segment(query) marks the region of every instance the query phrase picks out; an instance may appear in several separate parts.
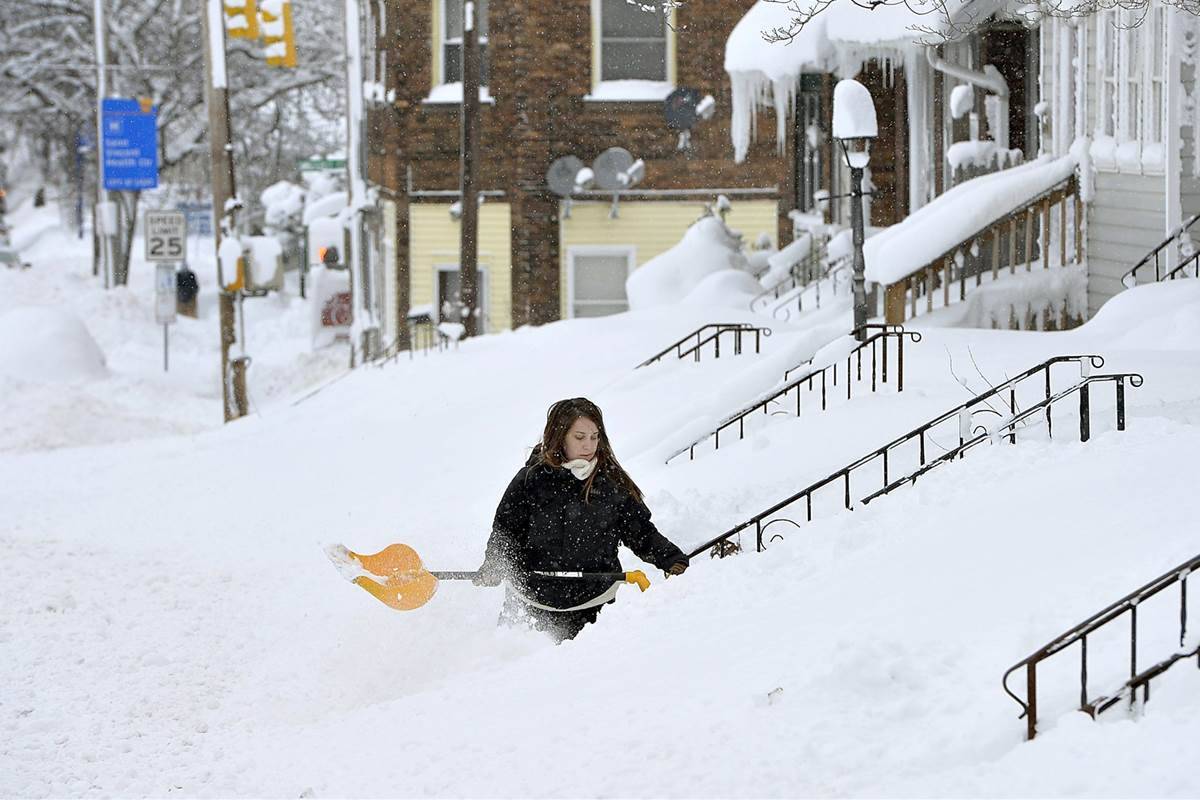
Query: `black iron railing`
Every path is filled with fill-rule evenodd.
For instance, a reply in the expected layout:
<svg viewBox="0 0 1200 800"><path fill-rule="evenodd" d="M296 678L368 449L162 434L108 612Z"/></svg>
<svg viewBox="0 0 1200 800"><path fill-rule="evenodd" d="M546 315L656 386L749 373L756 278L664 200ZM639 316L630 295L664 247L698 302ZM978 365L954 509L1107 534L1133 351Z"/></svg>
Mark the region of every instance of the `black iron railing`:
<svg viewBox="0 0 1200 800"><path fill-rule="evenodd" d="M1192 267L1192 277L1197 277L1196 270L1197 260L1200 256L1200 252L1193 252L1185 255L1182 262L1173 267L1163 263L1167 249L1177 241L1182 242L1184 236L1200 218L1200 213L1192 216L1168 235L1165 239L1122 276L1122 283L1128 288L1132 288L1142 282L1139 272L1153 267L1154 282L1182 277L1187 277L1186 268Z"/></svg>
<svg viewBox="0 0 1200 800"><path fill-rule="evenodd" d="M733 355L740 355L743 351L744 339L753 337L755 354L760 352L762 338L771 336L771 328L760 327L747 323L710 323L690 333L671 345L637 365L636 369L655 363L674 353L679 360L691 356L698 362L705 347L711 344L714 358L719 358L721 354L721 337L733 338Z"/></svg>
<svg viewBox="0 0 1200 800"><path fill-rule="evenodd" d="M776 306L772 312L774 318L787 323L792 317L793 312L798 315L805 311L822 308L822 287L828 284L828 290L824 295L826 300L839 294L839 288L850 289L850 270L852 259L847 256L831 262L826 270L819 278L804 285L802 289Z"/></svg>
<svg viewBox="0 0 1200 800"><path fill-rule="evenodd" d="M714 449L719 450L723 433L736 426L738 441L745 437L746 420L760 411L765 415L776 413L787 413L783 407L791 407L789 395L795 395L795 416L802 414L802 399L806 393L819 393L821 411L827 408L832 389L837 389L840 379L845 388L846 400L851 399L854 382L863 382L864 356L868 360L870 391L875 393L880 383L889 383L889 339L895 339L896 362L895 377L898 392L903 390L904 356L904 341L906 337L915 343L921 340L921 334L906 331L899 325L869 324L850 332L855 337L875 331L845 356L822 368L812 368L811 360L786 372L784 376L784 385L721 421L716 428L666 458L667 463L686 452L693 461L696 447L708 439L714 439ZM809 371L794 380L788 380L793 373L807 367ZM840 377L839 368L844 365ZM779 407L772 412L772 406Z"/></svg>
<svg viewBox="0 0 1200 800"><path fill-rule="evenodd" d="M1027 720L1027 741L1035 738L1037 731L1038 705L1037 668L1039 663L1077 643L1080 647L1080 681L1079 708L1094 717L1127 697L1131 704L1136 702L1138 689L1143 689L1143 702L1150 700L1150 680L1160 675L1176 663L1195 656L1200 667L1200 645L1187 650L1187 580L1191 573L1200 567L1200 554L1172 569L1062 634L1029 656L1012 666L1005 672L1002 683L1005 692L1023 708L1019 717ZM1088 679L1088 635L1126 615L1130 618L1129 677L1118 690L1109 695L1089 700ZM1142 602L1177 584L1180 590L1179 621L1179 650L1149 667L1138 671L1138 609ZM1026 672L1026 699L1022 700L1007 686L1010 675L1023 668Z"/></svg>
<svg viewBox="0 0 1200 800"><path fill-rule="evenodd" d="M427 355L431 352L440 352L452 349L457 350L459 341L442 332L431 319L409 319L409 342L407 347L402 347L399 337L386 347L379 357L372 362L375 366L382 367L397 360L402 353L407 352L410 360L419 352Z"/></svg>
<svg viewBox="0 0 1200 800"><path fill-rule="evenodd" d="M1083 441L1090 439L1090 384L1103 381L1115 383L1117 430L1125 430L1125 385L1140 386L1143 378L1137 374L1089 375L1090 368L1103 366L1103 358L1096 355L1072 355L1054 357L981 394L867 454L694 549L690 555L694 556L714 548L719 555L731 548L726 544L750 529L754 530L757 551L765 550L764 535L771 526L785 522L799 529L799 523L787 517L771 518L783 510L804 501L806 521L812 521L814 495L821 489L840 486L840 498L846 510L854 508L852 477L871 466L872 473L881 468L881 488L861 497L859 502L867 502L914 481L934 467L963 456L966 451L985 441L1003 438L1015 444L1019 429L1045 420L1048 436L1053 437L1052 406L1073 393L1080 396L1080 436ZM936 458L928 459L927 444L933 441L932 431L947 422L957 422L958 444ZM1051 371L1054 366L1062 363L1078 363L1084 378L1066 390L1055 393L1051 391ZM899 448L914 441L917 445L917 468L893 480L894 462ZM1027 408L1019 409L1017 402L1017 387L1031 380L1044 380L1044 397ZM995 415L1001 422L990 430L977 425L975 418L985 414Z"/></svg>
<svg viewBox="0 0 1200 800"><path fill-rule="evenodd" d="M826 271L822 268L824 243L819 244L814 240L810 252L794 265L788 276L774 286L761 292L752 299L749 305L750 311L759 311L762 307L763 301L776 300L786 293L824 277Z"/></svg>

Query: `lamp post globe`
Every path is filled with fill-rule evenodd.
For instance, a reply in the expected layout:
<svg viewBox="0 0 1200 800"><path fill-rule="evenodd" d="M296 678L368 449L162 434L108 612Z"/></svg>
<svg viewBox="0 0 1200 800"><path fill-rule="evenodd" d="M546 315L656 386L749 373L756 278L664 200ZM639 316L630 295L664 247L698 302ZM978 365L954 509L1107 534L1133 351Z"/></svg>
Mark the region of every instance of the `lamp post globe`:
<svg viewBox="0 0 1200 800"><path fill-rule="evenodd" d="M853 297L854 327L859 341L866 338L865 328L869 316L865 292L865 259L863 251L865 236L862 183L864 170L869 164L871 143L878 135L877 121L874 103L868 90L859 82L849 79L839 81L834 90L833 105L833 137L838 140L851 177L851 218L853 242Z"/></svg>

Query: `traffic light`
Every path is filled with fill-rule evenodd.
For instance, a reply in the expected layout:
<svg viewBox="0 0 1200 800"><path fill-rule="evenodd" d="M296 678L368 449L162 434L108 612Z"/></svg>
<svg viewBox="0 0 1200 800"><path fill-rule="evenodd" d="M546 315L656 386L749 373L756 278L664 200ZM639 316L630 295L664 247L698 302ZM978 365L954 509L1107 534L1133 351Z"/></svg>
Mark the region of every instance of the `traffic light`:
<svg viewBox="0 0 1200 800"><path fill-rule="evenodd" d="M287 0L261 0L262 35L265 46L266 63L271 66L293 68L297 66L295 40L291 2Z"/></svg>
<svg viewBox="0 0 1200 800"><path fill-rule="evenodd" d="M225 16L226 31L229 36L236 38L256 39L260 37L256 0L223 0Z"/></svg>

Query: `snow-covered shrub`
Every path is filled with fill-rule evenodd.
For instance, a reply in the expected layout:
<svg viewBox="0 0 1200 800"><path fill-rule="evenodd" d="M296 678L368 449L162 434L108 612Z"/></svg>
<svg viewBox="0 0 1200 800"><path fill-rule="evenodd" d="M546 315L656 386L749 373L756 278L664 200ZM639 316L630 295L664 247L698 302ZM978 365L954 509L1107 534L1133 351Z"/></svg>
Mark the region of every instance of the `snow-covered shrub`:
<svg viewBox="0 0 1200 800"><path fill-rule="evenodd" d="M647 262L630 275L625 284L631 310L680 303L709 276L721 271L734 270L756 283L749 275L749 263L744 252L741 236L733 231L717 216L705 216L691 226L677 245Z"/></svg>

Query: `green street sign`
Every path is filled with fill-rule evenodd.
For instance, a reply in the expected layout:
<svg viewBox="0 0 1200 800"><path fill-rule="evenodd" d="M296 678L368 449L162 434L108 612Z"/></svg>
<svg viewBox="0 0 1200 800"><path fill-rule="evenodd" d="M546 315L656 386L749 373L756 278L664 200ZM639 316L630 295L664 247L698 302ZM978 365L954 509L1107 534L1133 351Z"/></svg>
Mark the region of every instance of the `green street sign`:
<svg viewBox="0 0 1200 800"><path fill-rule="evenodd" d="M346 169L346 159L308 159L306 160L301 160L298 165L300 172L311 171L331 170Z"/></svg>

